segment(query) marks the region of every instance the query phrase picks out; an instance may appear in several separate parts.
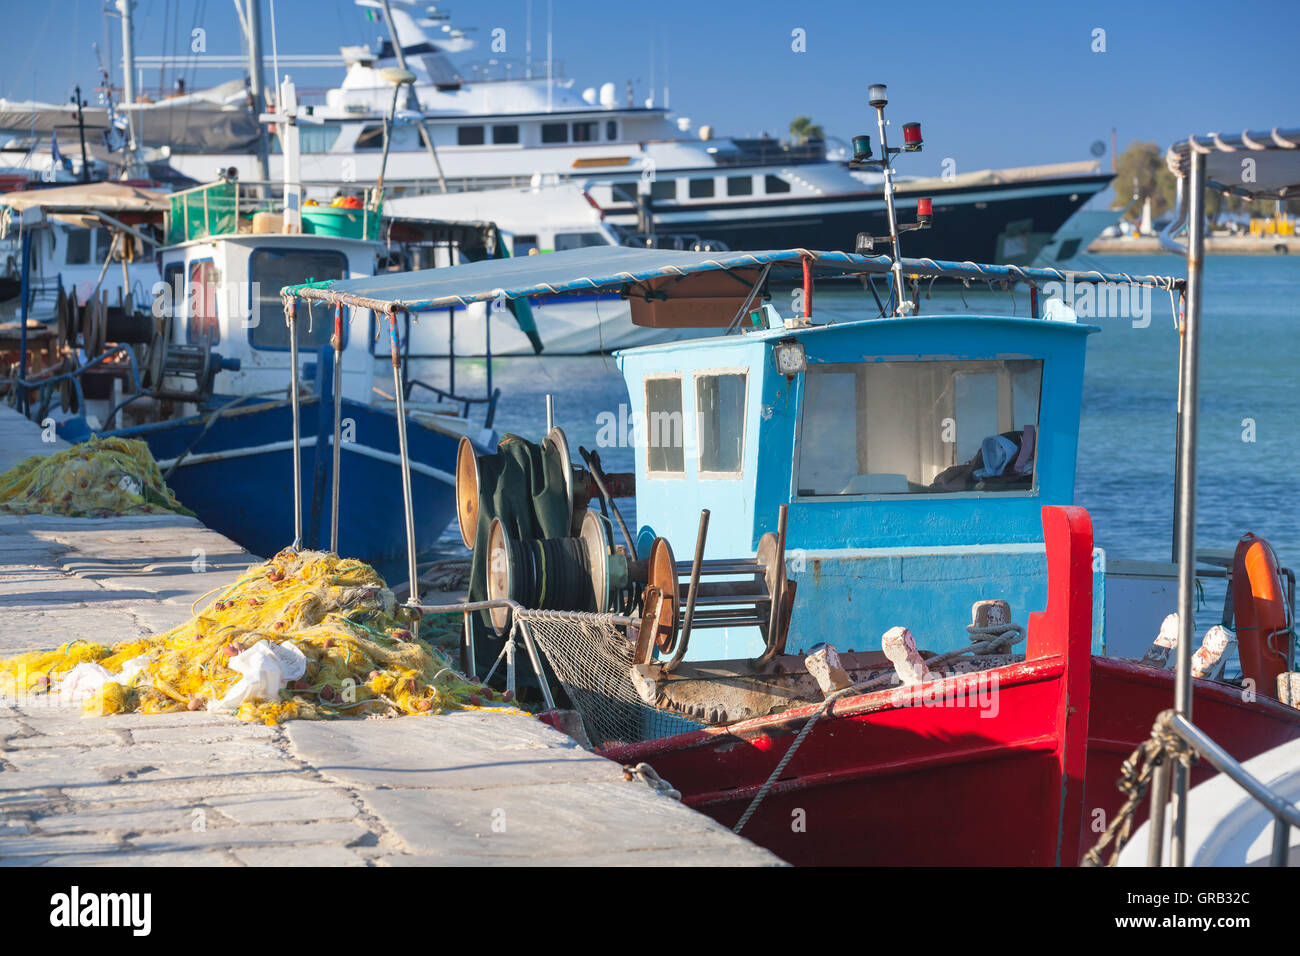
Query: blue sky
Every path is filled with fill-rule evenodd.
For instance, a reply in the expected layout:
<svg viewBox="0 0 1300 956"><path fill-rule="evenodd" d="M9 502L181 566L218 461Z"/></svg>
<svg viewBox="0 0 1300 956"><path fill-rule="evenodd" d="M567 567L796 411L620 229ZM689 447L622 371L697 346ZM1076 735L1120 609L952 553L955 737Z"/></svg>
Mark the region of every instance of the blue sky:
<svg viewBox="0 0 1300 956"><path fill-rule="evenodd" d="M952 2L906 3L659 0L634 4L594 0L553 0L555 56L580 88L614 80L620 92L631 78L641 101L647 94L654 43L656 85L663 89L665 52L673 111L725 134L785 134L790 118L807 113L835 137L875 131L864 98L868 83L888 83L893 124L920 119L927 139L924 154L902 158L901 172L935 176L945 158L953 158L957 171L1088 158L1093 142L1109 144L1111 126L1117 127L1120 149L1135 138L1167 143L1193 132L1300 125L1294 46L1283 27L1294 19L1294 4L1264 0L1250 5L1249 25L1232 22L1230 7L1193 0L1089 3ZM0 96L65 101L76 81L93 88L98 76L91 44L111 33L114 53L120 54L119 27L99 14L103 0L40 0L18 7L10 1L0 48L6 68ZM136 49L142 55L188 50L191 27L205 28L208 53L239 54L239 39L230 0L136 0ZM344 43L373 42L381 28L348 0L275 0L276 30L282 53L331 53ZM467 56L484 58L493 28L506 30L507 56L523 57L527 0L464 0L442 5L462 28L476 27L480 48ZM532 0L534 57L544 56L547 1ZM300 86L326 86L342 72L293 70ZM232 76L204 69L186 75L190 87ZM265 40L269 54L271 0L264 0ZM805 52L792 50L794 30L804 30ZM1105 52L1093 52L1095 30L1104 30Z"/></svg>

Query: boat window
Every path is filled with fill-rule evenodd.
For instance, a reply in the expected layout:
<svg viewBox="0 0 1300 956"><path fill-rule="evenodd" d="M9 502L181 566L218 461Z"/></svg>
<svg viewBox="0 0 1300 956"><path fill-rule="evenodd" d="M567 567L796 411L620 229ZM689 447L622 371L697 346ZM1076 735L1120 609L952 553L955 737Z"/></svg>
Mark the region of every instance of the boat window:
<svg viewBox="0 0 1300 956"><path fill-rule="evenodd" d="M528 255L538 249L538 240L536 235L518 235L514 237L511 249L513 258Z"/></svg>
<svg viewBox="0 0 1300 956"><path fill-rule="evenodd" d="M483 145L485 142L485 131L483 126L479 125L471 125L469 126L459 126L457 130L457 144L463 146L472 146Z"/></svg>
<svg viewBox="0 0 1300 956"><path fill-rule="evenodd" d="M727 178L727 192L728 196L739 196L752 195L753 191L753 180L751 176L735 176Z"/></svg>
<svg viewBox="0 0 1300 956"><path fill-rule="evenodd" d="M713 197L715 193L714 181L711 177L706 179L693 179L689 181L689 194L690 198L706 198Z"/></svg>
<svg viewBox="0 0 1300 956"><path fill-rule="evenodd" d="M210 258L192 262L189 267L186 306L186 342L193 345L204 339L210 346L220 342L220 332L217 302L217 293L220 277L214 262Z"/></svg>
<svg viewBox="0 0 1300 956"><path fill-rule="evenodd" d="M636 203L637 199L637 182L615 182L611 184L611 197L614 202Z"/></svg>
<svg viewBox="0 0 1300 956"><path fill-rule="evenodd" d="M598 232L570 232L566 233L556 233L554 237L554 251L561 251L596 246L601 246L609 244L604 235Z"/></svg>
<svg viewBox="0 0 1300 956"><path fill-rule="evenodd" d="M568 141L568 125L561 122L559 123L544 123L541 127L541 140L543 144L547 144L564 143Z"/></svg>
<svg viewBox="0 0 1300 956"><path fill-rule="evenodd" d="M611 120L606 122L606 139L612 141L618 139L618 126L617 121Z"/></svg>
<svg viewBox="0 0 1300 956"><path fill-rule="evenodd" d="M684 474L684 439L681 382L680 377L669 377L647 378L645 382L646 398L645 444L647 451L647 473L652 474Z"/></svg>
<svg viewBox="0 0 1300 956"><path fill-rule="evenodd" d="M67 238L65 262L69 265L83 265L90 263L91 247L91 232L87 229L76 227L70 227L64 230Z"/></svg>
<svg viewBox="0 0 1300 956"><path fill-rule="evenodd" d="M790 183L778 176L769 174L765 176L765 191L770 194L777 193L787 193L791 191Z"/></svg>
<svg viewBox="0 0 1300 956"><path fill-rule="evenodd" d="M258 249L251 254L249 267L254 324L249 331L249 341L254 348L271 349L289 349L289 338L279 291L286 285L344 278L347 273L347 261L344 254L336 250ZM317 307L313 316L304 302L298 305L297 337L300 348L314 348L328 343L333 331L333 324L330 309Z"/></svg>
<svg viewBox="0 0 1300 956"><path fill-rule="evenodd" d="M303 123L298 123L299 145L301 154L314 154L327 153L341 134L341 125L336 123L332 124ZM272 152L280 152L279 136L271 136ZM381 126L379 148L382 148L382 128Z"/></svg>
<svg viewBox="0 0 1300 956"><path fill-rule="evenodd" d="M675 201L678 195L677 188L677 181L674 179L663 180L657 179L651 184L651 201L670 200Z"/></svg>
<svg viewBox="0 0 1300 956"><path fill-rule="evenodd" d="M382 124L365 126L358 135L354 148L359 151L374 150L383 150L384 129Z"/></svg>
<svg viewBox="0 0 1300 956"><path fill-rule="evenodd" d="M743 463L746 401L746 373L701 374L696 377L696 402L697 436L699 448L699 471L702 478L711 475L739 477Z"/></svg>
<svg viewBox="0 0 1300 956"><path fill-rule="evenodd" d="M493 144L518 144L520 140L519 135L519 128L518 124L506 124L502 125L493 125Z"/></svg>
<svg viewBox="0 0 1300 956"><path fill-rule="evenodd" d="M591 142L598 140L598 124L594 121L582 121L572 123L573 142Z"/></svg>
<svg viewBox="0 0 1300 956"><path fill-rule="evenodd" d="M1023 491L1033 488L1042 369L1040 360L882 362L810 366L805 374L798 471L798 493L802 496Z"/></svg>
<svg viewBox="0 0 1300 956"><path fill-rule="evenodd" d="M106 227L102 226L95 229L96 241L96 261L101 262L108 257L113 243L113 237L111 231Z"/></svg>

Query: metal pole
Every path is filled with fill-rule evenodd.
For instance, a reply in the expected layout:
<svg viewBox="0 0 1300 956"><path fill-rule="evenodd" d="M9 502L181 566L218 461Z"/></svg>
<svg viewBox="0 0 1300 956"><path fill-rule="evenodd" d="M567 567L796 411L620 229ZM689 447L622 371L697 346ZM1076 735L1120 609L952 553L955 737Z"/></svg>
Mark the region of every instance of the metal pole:
<svg viewBox="0 0 1300 956"><path fill-rule="evenodd" d="M135 72L132 15L132 9L136 0L116 0L116 6L120 14L123 50L122 70L123 74L123 97L122 106L132 106L135 102ZM132 113L127 111L128 149L133 165L136 159L136 150L137 146Z"/></svg>
<svg viewBox="0 0 1300 956"><path fill-rule="evenodd" d="M400 465L402 478L407 542L409 589L408 604L418 604L419 600L412 485L402 382L402 365L399 347L395 313L389 313L390 341L396 403L396 412L399 436Z"/></svg>
<svg viewBox="0 0 1300 956"><path fill-rule="evenodd" d="M341 413L343 325L343 305L337 305L336 310L334 334L332 343L334 348L333 391L334 430L333 435L331 517L330 534L330 551L338 555L338 534L340 490L341 428Z"/></svg>
<svg viewBox="0 0 1300 956"><path fill-rule="evenodd" d="M376 185L376 189L381 202L383 195L383 182L389 153L396 108L397 98L403 84L398 82L394 87L394 91L389 111L385 118L383 149L381 161L381 167Z"/></svg>
<svg viewBox="0 0 1300 956"><path fill-rule="evenodd" d="M20 382L25 381L27 374L27 342L28 302L30 293L31 227L21 226L20 254L22 259L20 277L19 338L20 342L19 375ZM28 412L27 403L27 388L19 385L16 401L16 409L25 416Z"/></svg>
<svg viewBox="0 0 1300 956"><path fill-rule="evenodd" d="M546 426L548 434L554 427L555 423L554 397L552 393L547 393L545 397L546 405Z"/></svg>
<svg viewBox="0 0 1300 956"><path fill-rule="evenodd" d="M297 298L292 298L286 306L286 318L290 342L291 372L291 396L293 439L293 464L294 534L293 551L301 550L302 540L301 465L300 442L300 414L298 345L296 333L296 320Z"/></svg>
<svg viewBox="0 0 1300 956"><path fill-rule="evenodd" d="M895 294L895 315L902 315L903 277L900 246L894 201L893 173L886 132L886 125L883 106L876 106L882 158L881 163L884 180L883 184L893 259L892 269Z"/></svg>
<svg viewBox="0 0 1300 956"><path fill-rule="evenodd" d="M258 121L257 154L259 177L265 185L270 180L267 133L267 125L259 120L266 110L261 27L261 0L245 0L245 16L248 33L250 90L253 101L252 107L254 116ZM260 189L264 195L267 187L263 185Z"/></svg>
<svg viewBox="0 0 1300 956"><path fill-rule="evenodd" d="M1151 789L1151 805L1148 830L1149 834L1147 866L1153 868L1162 866L1165 812L1168 799L1170 772L1170 762L1166 760L1157 766L1153 774Z"/></svg>
<svg viewBox="0 0 1300 956"><path fill-rule="evenodd" d="M1187 305L1182 369L1183 379L1180 437L1178 536L1179 570L1179 635L1175 688L1175 712L1190 722L1193 718L1192 704L1191 663L1194 630L1195 576L1196 439L1197 435L1199 346L1202 299L1201 291L1204 247L1204 200L1206 173L1204 155L1193 149L1190 158L1188 194ZM1184 866L1187 816L1188 771L1179 763L1174 772L1175 800L1170 862L1179 867Z"/></svg>

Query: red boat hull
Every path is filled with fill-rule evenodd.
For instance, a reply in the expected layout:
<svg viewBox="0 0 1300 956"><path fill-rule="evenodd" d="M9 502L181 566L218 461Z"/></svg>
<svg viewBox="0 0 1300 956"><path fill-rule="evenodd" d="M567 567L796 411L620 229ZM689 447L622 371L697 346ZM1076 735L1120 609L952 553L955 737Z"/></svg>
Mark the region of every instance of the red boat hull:
<svg viewBox="0 0 1300 956"><path fill-rule="evenodd" d="M1032 615L1025 663L843 699L818 721L742 833L792 863L814 865L1073 865L1091 846L1124 800L1115 787L1122 762L1149 733L1156 716L1173 702L1173 674L1091 655L1091 525L1083 509L1044 508L1050 576L1048 611ZM729 826L735 824L817 706L813 705L776 716L606 751L622 763L646 762L683 794L683 801ZM1300 712L1267 698L1244 702L1239 688L1197 680L1192 719L1239 760L1300 736ZM1198 769L1194 783L1210 775Z"/></svg>

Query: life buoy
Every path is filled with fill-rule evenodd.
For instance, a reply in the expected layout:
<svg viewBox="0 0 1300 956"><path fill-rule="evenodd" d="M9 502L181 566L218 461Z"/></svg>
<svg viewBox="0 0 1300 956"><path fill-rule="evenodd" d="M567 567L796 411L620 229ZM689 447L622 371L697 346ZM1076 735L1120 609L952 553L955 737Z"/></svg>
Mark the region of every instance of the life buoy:
<svg viewBox="0 0 1300 956"><path fill-rule="evenodd" d="M1234 614L1242 675L1253 680L1257 691L1276 696L1277 677L1287 669L1291 638L1289 633L1285 590L1275 552L1266 540L1247 532L1241 539L1235 551L1232 578Z"/></svg>

